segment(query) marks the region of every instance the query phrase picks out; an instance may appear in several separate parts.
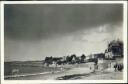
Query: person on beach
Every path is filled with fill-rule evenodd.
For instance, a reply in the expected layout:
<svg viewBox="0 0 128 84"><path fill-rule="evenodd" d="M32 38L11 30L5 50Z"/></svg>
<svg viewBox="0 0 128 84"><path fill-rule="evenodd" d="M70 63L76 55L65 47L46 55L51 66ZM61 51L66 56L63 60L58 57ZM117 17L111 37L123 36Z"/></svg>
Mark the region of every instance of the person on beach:
<svg viewBox="0 0 128 84"><path fill-rule="evenodd" d="M90 71L92 69L91 65L90 67Z"/></svg>
<svg viewBox="0 0 128 84"><path fill-rule="evenodd" d="M120 70L120 73L123 69L123 64L118 64L117 68L119 72Z"/></svg>
<svg viewBox="0 0 128 84"><path fill-rule="evenodd" d="M114 70L116 73L118 65L117 62L114 66Z"/></svg>
<svg viewBox="0 0 128 84"><path fill-rule="evenodd" d="M98 59L95 59L94 62L94 71L93 71L94 73L96 69L97 71L98 67Z"/></svg>

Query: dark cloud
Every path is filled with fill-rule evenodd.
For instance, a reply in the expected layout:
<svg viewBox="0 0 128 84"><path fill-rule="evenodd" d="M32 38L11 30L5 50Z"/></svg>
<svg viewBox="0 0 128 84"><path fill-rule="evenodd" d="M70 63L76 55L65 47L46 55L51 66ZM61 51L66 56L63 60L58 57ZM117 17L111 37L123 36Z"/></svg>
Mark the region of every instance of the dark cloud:
<svg viewBox="0 0 128 84"><path fill-rule="evenodd" d="M118 22L122 21L122 16L123 6L120 4L92 4L70 5L72 4L64 5L52 5L54 4L48 5L18 5L12 4L14 5L9 4L11 5L5 5L5 38L13 39L18 40L36 40L47 39L55 37L59 37L68 34L72 34L70 33L75 32L83 29L94 28L97 26L107 24L114 24Z"/></svg>

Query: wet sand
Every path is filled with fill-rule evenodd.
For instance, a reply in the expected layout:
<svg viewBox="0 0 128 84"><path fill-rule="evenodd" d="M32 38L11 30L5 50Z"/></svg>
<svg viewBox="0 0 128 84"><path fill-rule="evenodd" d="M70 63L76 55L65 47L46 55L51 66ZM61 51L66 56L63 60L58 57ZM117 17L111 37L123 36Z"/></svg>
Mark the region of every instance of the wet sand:
<svg viewBox="0 0 128 84"><path fill-rule="evenodd" d="M77 64L73 65L66 65L63 67L68 69L64 69L62 70L57 72L55 71L45 74L30 75L26 76L12 77L7 78L6 80L50 80L48 79L53 80L54 80L58 77L65 76L66 75L81 74L86 73L90 73L91 71L88 66L90 65L88 64Z"/></svg>
<svg viewBox="0 0 128 84"><path fill-rule="evenodd" d="M101 80L105 79L110 80L121 80L123 77L123 73L121 72L116 72L112 70L97 71L93 72L95 71L92 69L90 71L89 65L93 65L91 64L82 64L78 65L74 65L76 66L71 68L72 69L67 70L63 70L59 72L55 72L44 74L30 76L18 77L10 78L6 80Z"/></svg>

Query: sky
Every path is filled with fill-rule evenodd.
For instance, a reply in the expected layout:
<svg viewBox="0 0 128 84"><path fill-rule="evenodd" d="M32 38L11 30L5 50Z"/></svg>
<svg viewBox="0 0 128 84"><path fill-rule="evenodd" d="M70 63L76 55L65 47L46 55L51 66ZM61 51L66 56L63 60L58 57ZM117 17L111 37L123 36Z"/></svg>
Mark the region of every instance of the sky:
<svg viewBox="0 0 128 84"><path fill-rule="evenodd" d="M83 54L87 55L91 54L105 52L103 51L107 48L107 44L112 40L118 39L122 40L123 20L123 6L120 4L66 4L39 4L35 5L35 4L27 5L23 4L18 5L14 4L10 4L6 5L5 4L4 15L5 20L4 24L5 28L4 27L5 39L5 61L19 61L42 60L47 56L51 56L58 57L65 56L73 54L75 54L79 56Z"/></svg>

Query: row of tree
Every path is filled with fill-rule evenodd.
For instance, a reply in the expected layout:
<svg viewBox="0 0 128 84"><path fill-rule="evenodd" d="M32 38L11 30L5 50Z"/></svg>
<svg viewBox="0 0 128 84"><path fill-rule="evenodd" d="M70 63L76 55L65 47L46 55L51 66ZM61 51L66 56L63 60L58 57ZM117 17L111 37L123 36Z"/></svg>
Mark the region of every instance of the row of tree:
<svg viewBox="0 0 128 84"><path fill-rule="evenodd" d="M45 61L44 59L43 64L46 64L48 66L51 64L61 65L62 64L72 64L81 63L85 63L86 56L83 54L81 56L77 56L74 54L71 55L71 56L57 57L49 56L51 57L45 57Z"/></svg>

